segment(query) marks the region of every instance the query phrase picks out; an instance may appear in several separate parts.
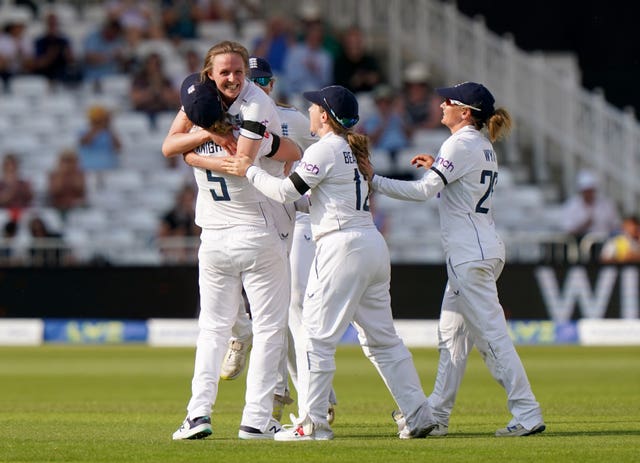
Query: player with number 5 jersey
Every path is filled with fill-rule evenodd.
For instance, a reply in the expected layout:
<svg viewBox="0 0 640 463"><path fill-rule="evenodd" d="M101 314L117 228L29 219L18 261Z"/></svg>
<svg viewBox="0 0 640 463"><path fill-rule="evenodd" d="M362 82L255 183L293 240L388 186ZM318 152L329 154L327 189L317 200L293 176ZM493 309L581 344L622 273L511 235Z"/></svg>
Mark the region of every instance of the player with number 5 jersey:
<svg viewBox="0 0 640 463"><path fill-rule="evenodd" d="M506 389L511 420L506 427L495 431L498 437L524 436L541 432L545 429L540 407L533 394L526 373L508 332L504 312L499 301L496 283L505 263L505 248L494 224L492 194L499 178L497 157L492 142L507 134L511 126L510 114L503 108L494 109L494 98L484 85L473 82L466 82L455 86L436 89L437 93L444 98L442 123L450 129L451 135L443 144L435 159L425 155L415 156L411 163L430 169L419 181L404 181L378 176L369 171L375 191L397 199L421 201L438 196L441 236L446 258L448 280L442 302L438 333L440 355L438 371L434 389L428 400L439 423L431 435L447 435L450 416L466 365L467 357L473 345L477 347L494 378ZM405 432L401 414L393 413L401 435ZM487 125L489 140L480 130Z"/></svg>

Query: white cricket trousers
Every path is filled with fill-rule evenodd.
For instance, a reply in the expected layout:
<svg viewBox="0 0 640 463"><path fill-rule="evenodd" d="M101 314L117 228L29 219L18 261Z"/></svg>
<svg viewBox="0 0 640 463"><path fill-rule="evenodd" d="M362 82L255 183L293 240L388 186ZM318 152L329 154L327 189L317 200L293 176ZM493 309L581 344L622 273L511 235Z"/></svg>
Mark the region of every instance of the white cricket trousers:
<svg viewBox="0 0 640 463"><path fill-rule="evenodd" d="M192 396L187 408L189 417L193 418L210 414L217 395L221 365L226 351L232 327L237 317L243 285L252 309L253 348L251 352L247 377L245 404L241 424L265 431L271 418L274 390L277 378L277 372L274 365L280 357L284 345L290 289L286 249L274 229L256 229L248 227L233 227L225 230L203 230L199 254L200 317L192 390Z"/></svg>
<svg viewBox="0 0 640 463"><path fill-rule="evenodd" d="M373 225L369 228L348 229L333 232L322 237L316 242L316 252L307 286L303 307L303 339L296 344L298 371L298 397L300 418L309 415L314 422L326 424L327 407L335 368L335 351L350 322L355 326L364 353L375 366L400 409L407 416L412 415L426 400L411 354L395 331L391 309L390 292L390 259L386 241Z"/></svg>
<svg viewBox="0 0 640 463"><path fill-rule="evenodd" d="M289 309L287 357L282 365L276 392L283 391L288 388L288 378L290 377L296 392L298 388L298 379L295 344L297 339L301 339L303 332L302 314L305 292L316 248L315 242L313 241L310 220L307 214L304 218L297 217L293 234L292 245L289 257L291 272L291 283L292 289ZM332 405L337 403L335 391L331 388L329 401Z"/></svg>
<svg viewBox="0 0 640 463"><path fill-rule="evenodd" d="M482 261L473 261L452 267L447 265L448 279L442 303L438 330L440 355L437 375L433 392L429 397L429 402L439 423L447 425L466 366L468 355L474 344L494 378L506 390L508 410L513 414L509 425L520 424L528 430L543 421L540 407L535 398L521 360L509 335L503 309L499 301L496 283L505 263L499 259L489 259Z"/></svg>

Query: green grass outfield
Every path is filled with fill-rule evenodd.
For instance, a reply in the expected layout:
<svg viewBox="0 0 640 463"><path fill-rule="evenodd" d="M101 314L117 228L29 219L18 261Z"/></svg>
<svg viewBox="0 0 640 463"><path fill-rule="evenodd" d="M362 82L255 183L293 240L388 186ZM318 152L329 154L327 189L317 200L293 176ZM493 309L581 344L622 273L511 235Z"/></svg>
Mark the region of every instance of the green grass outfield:
<svg viewBox="0 0 640 463"><path fill-rule="evenodd" d="M305 463L310 462L526 462L640 462L640 347L588 347L562 346L518 347L536 395L543 408L548 431L532 437L499 439L492 434L509 420L504 392L492 379L476 351L472 354L447 437L400 441L395 435L396 427L389 416L394 404L374 369L357 346L341 346L338 352L335 385L339 398L333 441L297 443L238 440L237 433L243 402L244 378L222 383L213 418L214 435L201 441L172 441L170 436L183 420L189 395L194 349L154 348L143 346L44 346L39 348L0 347L0 462L253 462ZM436 349L411 349L426 392L431 391L437 359ZM291 405L284 413L296 412Z"/></svg>

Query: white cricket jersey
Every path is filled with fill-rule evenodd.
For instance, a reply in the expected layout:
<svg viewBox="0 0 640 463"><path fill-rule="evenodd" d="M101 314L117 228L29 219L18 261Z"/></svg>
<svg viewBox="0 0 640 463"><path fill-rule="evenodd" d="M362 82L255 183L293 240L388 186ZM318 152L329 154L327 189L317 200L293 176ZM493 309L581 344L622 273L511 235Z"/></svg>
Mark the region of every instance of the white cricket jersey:
<svg viewBox="0 0 640 463"><path fill-rule="evenodd" d="M282 136L290 138L296 142L302 149L304 151L319 139L316 135L311 132L309 119L295 107L277 104L276 107L281 120Z"/></svg>
<svg viewBox="0 0 640 463"><path fill-rule="evenodd" d="M259 139L263 135L258 133L260 129L254 123L258 123L267 130L265 136L270 136L269 132L281 135L282 128L279 115L274 102L266 93L255 84L246 78L243 87L239 95L231 106L227 109L227 116L229 121L234 127L238 134L253 139ZM262 157L259 162L261 166L267 170L273 175L278 175L279 168L281 177L284 163L267 159Z"/></svg>
<svg viewBox="0 0 640 463"><path fill-rule="evenodd" d="M320 138L311 132L309 119L295 107L277 104L276 106L280 116L283 136L290 138L302 148L303 152ZM296 212L296 223L310 223L309 214L305 212ZM293 166L293 170L299 164L299 160Z"/></svg>
<svg viewBox="0 0 640 463"><path fill-rule="evenodd" d="M249 168L247 176L257 189L269 197L281 202L290 202L300 198L305 192L310 191L310 218L313 237L316 241L324 235L333 231L359 227L375 228L368 204L368 183L358 168L356 158L346 140L342 137L331 132L325 135L317 142L309 147L295 170L288 178L283 180L275 178L255 166Z"/></svg>
<svg viewBox="0 0 640 463"><path fill-rule="evenodd" d="M373 183L375 190L394 198L420 201L428 199L439 193L439 211L443 248L448 259L453 266L472 261L496 258L505 260L504 244L496 230L493 215L492 193L498 178L498 165L496 155L491 143L481 132L471 126L466 126L453 134L443 143L432 167L419 181L403 181L374 176Z"/></svg>
<svg viewBox="0 0 640 463"><path fill-rule="evenodd" d="M274 224L267 202L267 198L250 184L246 178L195 167L193 167L198 189L195 210L195 223L203 229L219 229L236 226L266 227ZM223 157L229 155L224 149L211 140L193 149L198 155ZM263 138L262 145L257 156L258 159L271 151L271 139ZM203 130L199 127L193 126L192 131Z"/></svg>

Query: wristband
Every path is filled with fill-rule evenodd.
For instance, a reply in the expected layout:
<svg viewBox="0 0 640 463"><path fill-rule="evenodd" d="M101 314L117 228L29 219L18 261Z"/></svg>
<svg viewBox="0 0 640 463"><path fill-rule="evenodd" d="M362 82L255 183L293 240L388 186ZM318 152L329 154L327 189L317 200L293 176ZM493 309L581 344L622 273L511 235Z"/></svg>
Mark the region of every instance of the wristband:
<svg viewBox="0 0 640 463"><path fill-rule="evenodd" d="M278 150L280 145L280 137L277 135L272 133L271 135L273 139L271 147L271 151L265 156L268 157L268 158L274 156Z"/></svg>

